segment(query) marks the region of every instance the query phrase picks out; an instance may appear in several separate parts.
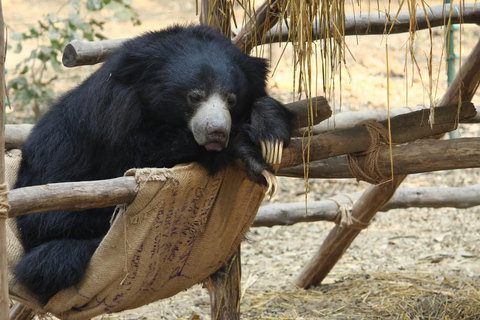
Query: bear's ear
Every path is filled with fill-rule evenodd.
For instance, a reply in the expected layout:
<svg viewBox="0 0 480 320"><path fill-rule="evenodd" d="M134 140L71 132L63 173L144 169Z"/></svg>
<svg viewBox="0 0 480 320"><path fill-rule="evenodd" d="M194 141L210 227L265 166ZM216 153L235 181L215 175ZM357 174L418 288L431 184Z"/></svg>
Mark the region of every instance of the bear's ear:
<svg viewBox="0 0 480 320"><path fill-rule="evenodd" d="M256 98L266 95L265 89L268 71L268 64L267 60L261 58L253 57L248 56L248 59L242 59L241 67L245 74L248 82L249 83L250 93L252 95Z"/></svg>

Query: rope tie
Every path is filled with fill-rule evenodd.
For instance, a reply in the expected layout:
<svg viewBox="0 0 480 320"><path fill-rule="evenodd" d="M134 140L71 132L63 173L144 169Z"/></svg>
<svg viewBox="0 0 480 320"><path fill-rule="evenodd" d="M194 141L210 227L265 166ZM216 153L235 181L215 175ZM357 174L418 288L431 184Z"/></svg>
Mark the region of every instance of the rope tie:
<svg viewBox="0 0 480 320"><path fill-rule="evenodd" d="M387 129L377 121L371 120L359 122L359 125L364 125L370 134L371 139L371 143L368 149L362 152L347 155L348 167L351 173L356 179L358 181L362 180L374 184L379 184L390 179L384 175L383 175L378 165L378 157L380 152L388 147L389 138ZM365 156L364 167L362 168L359 163L359 158Z"/></svg>
<svg viewBox="0 0 480 320"><path fill-rule="evenodd" d="M0 185L0 219L7 219L8 217L8 211L10 210L10 206L8 203L8 194L9 192L5 183L1 184Z"/></svg>
<svg viewBox="0 0 480 320"><path fill-rule="evenodd" d="M340 227L344 229L362 230L366 228L370 225L370 222L364 222L359 220L352 215L353 204L355 199L349 195L345 194L343 195L350 199L351 203L349 204L344 204L335 198L331 198L327 199L336 203L338 207L338 212L334 222Z"/></svg>

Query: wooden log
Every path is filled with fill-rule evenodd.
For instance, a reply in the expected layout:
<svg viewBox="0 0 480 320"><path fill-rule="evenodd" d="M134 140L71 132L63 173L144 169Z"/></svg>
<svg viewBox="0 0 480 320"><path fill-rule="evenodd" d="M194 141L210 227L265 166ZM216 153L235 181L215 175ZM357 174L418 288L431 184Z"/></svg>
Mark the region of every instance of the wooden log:
<svg viewBox="0 0 480 320"><path fill-rule="evenodd" d="M73 67L85 65L93 65L105 61L109 56L115 52L122 46L124 42L130 40L126 38L121 39L106 40L86 42L78 40L73 40L65 47L62 58L62 62L65 67Z"/></svg>
<svg viewBox="0 0 480 320"><path fill-rule="evenodd" d="M88 42L83 42L75 39L66 46L63 55L62 60L64 67L74 67L84 65L91 65L105 61L109 56L120 48L127 39L116 39L112 40L107 40ZM240 30L232 42L248 54L254 46L260 44L260 40L264 38L264 34L276 24L279 18L278 13L280 9L280 1L265 1L256 11L254 16L257 20L247 23L243 30ZM207 17L202 17L203 21Z"/></svg>
<svg viewBox="0 0 480 320"><path fill-rule="evenodd" d="M30 190L15 189L10 192L12 196L10 218L18 215L49 210L67 209L73 211L99 207L107 207L130 202L134 200L136 183L132 177L123 177L104 181L72 183L30 187ZM422 208L426 207L437 208L444 207L469 208L480 204L480 184L474 186L450 188L436 188L432 187L420 188L406 188L398 190L392 200L382 207L381 212L399 208L417 207ZM339 207L332 201L326 200L324 201L309 201L308 206L308 213L304 212L306 208L304 203L276 204L261 207L253 225L255 227L261 226L288 225L300 222L306 222L323 220L334 221ZM48 202L57 201L55 193L59 190L63 194L68 193L68 201L52 205ZM349 204L351 199L341 195L336 197L340 203ZM83 196L75 198L75 190L82 190ZM99 195L98 189L105 189L101 196L104 200L98 200ZM28 206L22 203L22 196L27 200ZM356 199L360 198L360 194L351 194ZM38 207L34 201L40 201ZM111 196L112 192L117 194ZM81 184L80 188L76 185Z"/></svg>
<svg viewBox="0 0 480 320"><path fill-rule="evenodd" d="M334 130L347 129L353 127L363 121L371 120L380 121L388 120L389 110L366 110L364 111L354 111L338 113L331 117L317 124L313 128L313 134L315 135ZM405 114L424 109L421 105L413 108L406 107L396 108L390 108L390 117L394 117L398 115ZM301 132L308 130L305 127L298 130Z"/></svg>
<svg viewBox="0 0 480 320"><path fill-rule="evenodd" d="M396 13L385 13L379 12L352 14L345 15L345 36L358 35L371 35L375 34L380 35L387 34L404 33L410 31L410 11L402 11L396 17ZM451 24L466 23L480 24L480 5L473 3L456 3L426 7L427 17L422 7L416 10L414 28L415 31L429 28L429 26L434 27L445 26L448 22L450 11L452 7ZM267 34L266 43L279 42L285 42L289 40L288 37L289 28L283 21L281 29L279 25L273 27ZM313 30L313 38L316 40L325 38L325 32L317 18ZM332 26L329 30L338 30Z"/></svg>
<svg viewBox="0 0 480 320"><path fill-rule="evenodd" d="M363 121L369 120L382 121L388 119L388 110L368 110L364 111L354 111L338 113L331 117L313 126L313 134L315 135L330 131L350 128ZM403 107L390 109L390 117L425 109L423 106L417 106L413 107ZM480 106L475 106L477 114L473 118L465 119L460 123L480 123ZM307 128L301 128L297 130L301 134L307 130Z"/></svg>
<svg viewBox="0 0 480 320"><path fill-rule="evenodd" d="M66 46L62 59L64 66L73 67L103 62L128 39L115 39L92 42L83 42L75 40ZM247 53L255 46L264 43L269 43L288 40L288 26L282 25L282 35L277 34L280 27L275 25L278 21L274 14L269 14L268 23L254 28L247 26L240 30L233 41L245 43L240 46ZM346 15L345 22L345 36L355 35L382 34L391 27L394 15L381 13ZM463 15L463 23L474 23L479 24L480 18L480 6L468 2L461 12L459 4L453 4L452 23L460 23L460 11ZM448 23L448 17L450 5L427 7L428 18L432 27L442 26ZM400 33L409 31L410 16L408 11L403 11L399 16L396 21L391 33ZM428 29L423 9L418 9L416 13L416 30ZM268 12L266 2L256 11L257 21L265 21ZM319 28L318 24L313 30L315 39L323 37L325 33ZM278 8L278 1L271 1L270 10ZM443 14L443 7L448 15L446 20ZM266 37L262 35L270 29ZM253 36L255 30L258 36ZM384 28L387 22L387 29ZM263 42L258 40L265 39Z"/></svg>
<svg viewBox="0 0 480 320"><path fill-rule="evenodd" d="M296 120L294 124L296 128L303 128L309 126L309 112L310 108L313 112L313 117L310 121L312 123L315 125L327 119L332 116L332 111L330 106L324 96L318 96L310 99L306 99L293 102L284 105L286 108L296 114Z"/></svg>
<svg viewBox="0 0 480 320"><path fill-rule="evenodd" d="M0 319L8 319L9 313L9 293L8 289L7 256L6 222L8 206L8 200L6 196L7 190L5 183L5 161L4 157L0 157L0 182L2 195L0 197L1 206L0 219ZM0 82L0 154L5 154L5 87L5 54L6 50L5 43L5 25L4 21L2 1L0 0Z"/></svg>
<svg viewBox="0 0 480 320"><path fill-rule="evenodd" d="M136 194L136 182L134 177L122 177L118 178L96 181L76 182L72 182L48 184L40 186L25 187L12 190L9 197L11 204L11 208L9 212L9 217L13 217L30 213L61 209L71 211L78 211L93 208L110 207L118 204L129 203L133 200Z"/></svg>
<svg viewBox="0 0 480 320"><path fill-rule="evenodd" d="M19 148L23 144L29 135L34 125L28 124L7 124L5 127L5 149L10 150L8 149L12 149Z"/></svg>
<svg viewBox="0 0 480 320"><path fill-rule="evenodd" d="M352 199L357 200L361 197L361 193L354 193L347 196L343 195L336 195L334 200L309 201L307 206L304 202L290 203L277 203L260 207L252 227L271 227L277 225L283 225L285 226L303 222L324 221L334 222L337 218L339 210L338 203L342 205L352 205ZM472 186L456 187L428 187L406 188L397 189L394 195L379 211L385 212L389 210L411 208L443 208L447 207L463 209L480 205L480 183Z"/></svg>
<svg viewBox="0 0 480 320"><path fill-rule="evenodd" d="M432 136L439 134L448 132L456 129L459 121L463 121L476 115L476 111L473 104L465 101L458 112L458 104L452 104L448 106L435 108L435 123L432 127L428 123L429 116L431 111L428 109L401 115L391 118L391 124L392 142L396 144L403 143ZM310 140L310 157L311 161L329 158L345 154L360 152L369 148L370 144L370 135L364 126L357 126L352 128L340 130L336 130L319 135L313 136ZM290 142L289 147L284 150L281 167L289 167L304 163L302 160L307 158L305 151L299 152L300 150L304 150L307 142L307 139L295 139ZM379 123L387 128L387 121L383 121Z"/></svg>
<svg viewBox="0 0 480 320"><path fill-rule="evenodd" d="M241 268L240 247L239 245L237 252L229 260L226 267L222 268L210 277L213 289L210 293L211 311L211 319L220 320L236 320L240 319L241 278Z"/></svg>
<svg viewBox="0 0 480 320"><path fill-rule="evenodd" d="M30 308L27 307L17 302L15 302L13 306L10 308L9 313L9 320L28 320L32 319L35 315L34 311Z"/></svg>
<svg viewBox="0 0 480 320"><path fill-rule="evenodd" d="M480 138L461 138L452 140L444 140L440 141L435 139L419 140L405 145L393 146L392 153L394 175L399 175L446 170L469 168L476 168L480 167ZM309 167L309 178L322 178L326 179L339 178L357 178L349 171L347 155L310 162ZM377 163L381 173L387 177L392 177L390 158L390 151L386 149L379 153ZM295 167L285 168L278 171L277 175L292 177L304 177L304 166L300 165ZM360 167L364 168L365 162L365 157L359 157L358 160Z"/></svg>
<svg viewBox="0 0 480 320"><path fill-rule="evenodd" d="M135 198L136 183L133 177L121 177L119 178L96 181L59 183L15 189L10 192L9 200L11 207L8 216L13 217L29 213L63 209L71 211L75 211L100 207L107 207L130 202ZM461 139L439 141L435 140L421 140L405 146L398 146L394 153L394 173L399 172L415 173L471 167L480 167L480 138L463 138ZM321 171L320 178L352 178L351 174L346 173L346 164L336 164L336 166L330 166ZM381 167L384 175L390 176L390 168L387 150L382 154ZM310 177L317 177L317 172L313 166L310 170ZM303 176L303 170L298 174ZM344 169L336 169L337 166Z"/></svg>
<svg viewBox="0 0 480 320"><path fill-rule="evenodd" d="M350 228L342 228L336 225L331 231L320 248L312 258L302 269L294 283L300 287L305 288L320 284L348 248L360 231ZM480 79L480 40L470 54L462 66L462 72L457 73L456 77L438 104L447 104L464 100L470 101L478 87ZM363 223L369 223L378 210L388 201L406 176L402 175L393 177L392 181L375 186L370 187L353 206L352 217Z"/></svg>

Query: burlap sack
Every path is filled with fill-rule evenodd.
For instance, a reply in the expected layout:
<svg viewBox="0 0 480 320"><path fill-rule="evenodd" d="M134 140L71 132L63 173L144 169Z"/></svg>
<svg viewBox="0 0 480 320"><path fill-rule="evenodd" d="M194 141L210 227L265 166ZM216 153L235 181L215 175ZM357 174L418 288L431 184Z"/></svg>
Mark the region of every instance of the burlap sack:
<svg viewBox="0 0 480 320"><path fill-rule="evenodd" d="M117 312L138 307L160 299L166 298L201 282L220 267L232 256L251 224L264 196L265 188L249 181L244 171L232 165L212 177L197 163L184 166L178 166L172 169L141 169L128 171L126 175L134 175L137 179L139 191L134 201L127 208L118 208L112 227L93 256L83 280L75 287L63 291L54 296L43 309L38 304L20 285L11 282L10 291L13 298L40 312L48 312L62 319L89 319L99 314ZM15 236L15 230L10 230L8 252L10 266L15 265L22 253L21 247Z"/></svg>

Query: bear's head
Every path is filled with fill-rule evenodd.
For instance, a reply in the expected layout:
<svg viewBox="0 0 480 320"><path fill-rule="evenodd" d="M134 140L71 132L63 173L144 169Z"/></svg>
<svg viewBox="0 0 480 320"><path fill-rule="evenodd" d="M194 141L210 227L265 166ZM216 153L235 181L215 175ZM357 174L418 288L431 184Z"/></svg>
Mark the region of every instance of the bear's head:
<svg viewBox="0 0 480 320"><path fill-rule="evenodd" d="M160 32L152 32L127 42L115 60L117 67L112 74L114 80L124 83L128 88L135 90L142 105L144 116L159 123L168 123L169 125L188 128L194 140L209 151L220 151L227 147L231 131L234 126L249 120L252 104L258 98L265 95L265 85L267 74L267 65L266 60L249 56L240 51L231 41L215 31L205 26L189 27L181 27L177 26Z"/></svg>

